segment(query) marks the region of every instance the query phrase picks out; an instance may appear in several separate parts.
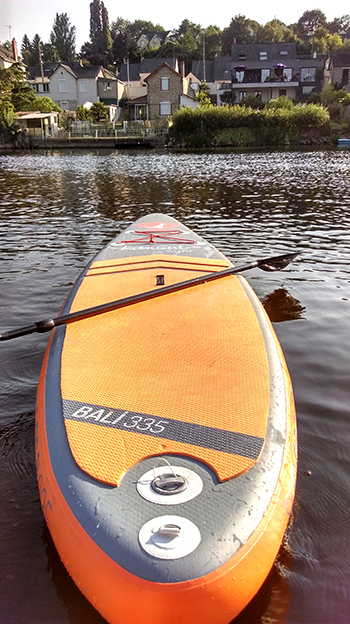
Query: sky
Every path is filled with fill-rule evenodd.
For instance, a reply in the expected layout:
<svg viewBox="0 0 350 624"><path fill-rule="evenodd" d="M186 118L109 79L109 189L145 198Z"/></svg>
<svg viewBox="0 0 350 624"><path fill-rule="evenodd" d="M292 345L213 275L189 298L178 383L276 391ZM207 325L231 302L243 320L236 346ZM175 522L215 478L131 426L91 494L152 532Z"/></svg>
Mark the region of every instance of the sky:
<svg viewBox="0 0 350 624"><path fill-rule="evenodd" d="M275 0L264 2L260 0L247 0L241 5L225 1L218 3L202 0L178 0L172 3L159 0L136 0L126 3L113 0L103 0L108 12L110 23L121 17L132 22L138 19L146 20L162 26L166 30L176 29L185 18L204 27L215 25L222 29L228 27L232 18L239 13L263 25L272 19L276 18L287 24L296 23L306 10L320 9L329 21L350 13L349 0L338 0L332 3L327 0L298 0L280 3ZM0 42L15 38L20 49L24 33L31 39L38 33L44 43L48 43L56 13L67 13L71 26L76 26L76 51L79 52L81 47L89 38L90 0L0 0Z"/></svg>

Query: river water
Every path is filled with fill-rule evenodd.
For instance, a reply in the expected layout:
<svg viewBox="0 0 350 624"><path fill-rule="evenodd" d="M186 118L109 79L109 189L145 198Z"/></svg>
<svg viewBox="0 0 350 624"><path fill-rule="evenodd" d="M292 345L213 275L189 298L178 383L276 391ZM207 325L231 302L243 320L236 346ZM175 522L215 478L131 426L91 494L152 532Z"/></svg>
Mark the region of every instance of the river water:
<svg viewBox="0 0 350 624"><path fill-rule="evenodd" d="M277 561L259 594L234 624L350 624L350 427L349 400L350 348L350 149L311 151L172 153L164 151L59 151L0 155L0 332L57 314L73 282L92 255L136 218L151 212L164 212L175 217L206 238L237 263L298 250L298 259L283 272L264 273L256 269L245 274L267 309L285 354L293 382L297 412L299 444L298 482L292 520ZM103 624L103 620L79 592L61 564L41 513L36 481L34 455L34 416L36 387L48 336L34 335L0 343L0 624Z"/></svg>

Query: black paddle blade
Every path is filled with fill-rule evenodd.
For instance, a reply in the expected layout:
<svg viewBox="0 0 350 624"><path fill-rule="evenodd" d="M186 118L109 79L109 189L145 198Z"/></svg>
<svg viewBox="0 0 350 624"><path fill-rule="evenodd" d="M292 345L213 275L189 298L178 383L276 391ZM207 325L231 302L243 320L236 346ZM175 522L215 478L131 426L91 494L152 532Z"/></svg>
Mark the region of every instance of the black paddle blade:
<svg viewBox="0 0 350 624"><path fill-rule="evenodd" d="M282 270L288 266L295 258L299 253L290 253L292 254L287 254L270 258L267 260L262 260L257 263L260 269L267 272L271 272L275 271Z"/></svg>

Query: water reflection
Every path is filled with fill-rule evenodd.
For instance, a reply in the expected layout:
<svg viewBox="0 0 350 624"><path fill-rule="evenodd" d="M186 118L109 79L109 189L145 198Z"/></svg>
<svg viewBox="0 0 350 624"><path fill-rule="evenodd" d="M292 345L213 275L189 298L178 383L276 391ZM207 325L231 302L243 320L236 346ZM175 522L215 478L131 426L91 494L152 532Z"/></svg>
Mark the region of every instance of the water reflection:
<svg viewBox="0 0 350 624"><path fill-rule="evenodd" d="M350 455L349 394L350 353L348 346L350 331L350 151L189 153L148 152L82 151L0 155L0 329L24 326L41 318L56 316L80 270L101 247L138 217L153 212L168 212L211 242L236 264L298 250L300 257L282 272L262 273L257 270L246 274L274 324L291 373L297 408L299 444L299 473L295 519L288 538L294 552L282 551L264 586L247 610L234 624L348 624L350 609L349 570L350 551L349 530ZM102 624L101 618L79 593L62 566L46 528L41 538L43 522L37 491L33 448L35 391L48 336L35 336L2 344L0 362L0 529L1 533L0 564L0 624ZM298 319L298 323L283 322Z"/></svg>
<svg viewBox="0 0 350 624"><path fill-rule="evenodd" d="M263 305L272 323L273 322L279 322L300 319L304 319L303 313L305 309L300 302L294 297L284 288L279 288L265 296L262 300Z"/></svg>

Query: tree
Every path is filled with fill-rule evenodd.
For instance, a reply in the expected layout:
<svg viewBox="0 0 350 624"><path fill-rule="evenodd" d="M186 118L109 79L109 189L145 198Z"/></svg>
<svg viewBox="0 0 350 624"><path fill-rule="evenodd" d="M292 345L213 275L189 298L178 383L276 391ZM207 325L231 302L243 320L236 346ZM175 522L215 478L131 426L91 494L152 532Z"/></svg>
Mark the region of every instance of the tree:
<svg viewBox="0 0 350 624"><path fill-rule="evenodd" d="M92 120L96 122L108 119L108 110L104 104L103 102L94 102L90 108L89 110Z"/></svg>
<svg viewBox="0 0 350 624"><path fill-rule="evenodd" d="M317 10L305 11L301 17L298 22L298 27L301 35L305 35L308 37L312 38L319 27L326 27L327 23L326 17L322 11L315 9Z"/></svg>
<svg viewBox="0 0 350 624"><path fill-rule="evenodd" d="M205 58L209 60L221 55L222 37L222 32L217 26L209 25L203 32L204 37L205 41Z"/></svg>
<svg viewBox="0 0 350 624"><path fill-rule="evenodd" d="M20 103L22 98L35 98L35 94L31 88L27 83L25 75L19 64L14 64L8 68L0 68L0 99L2 103L7 102L14 106L14 110L20 110Z"/></svg>
<svg viewBox="0 0 350 624"><path fill-rule="evenodd" d="M231 44L236 43L243 44L256 43L258 38L258 34L261 27L258 23L238 13L231 21L230 26L223 31L222 42L222 53L225 55L231 55Z"/></svg>
<svg viewBox="0 0 350 624"><path fill-rule="evenodd" d="M111 24L111 31L113 42L113 56L115 61L119 66L127 57L132 62L140 58L140 52L137 47L136 42L132 35L132 26L131 22L120 17L118 17L116 21Z"/></svg>
<svg viewBox="0 0 350 624"><path fill-rule="evenodd" d="M90 52L90 56L85 56L92 64L101 64L107 66L109 61L112 61L112 48L113 42L109 25L108 12L103 2L99 0L93 0L90 5L90 33L91 47L86 44L85 52Z"/></svg>
<svg viewBox="0 0 350 624"><path fill-rule="evenodd" d="M304 13L298 22L298 31L301 38L308 37L311 41L311 48L312 54L314 51L314 46L315 34L318 28L322 27L326 27L327 23L326 17L322 11L315 9L317 10L305 11Z"/></svg>
<svg viewBox="0 0 350 624"><path fill-rule="evenodd" d="M108 12L103 2L101 2L101 9L102 31L102 44L103 50L106 55L106 59L107 63L112 61L112 48L113 42L110 30Z"/></svg>
<svg viewBox="0 0 350 624"><path fill-rule="evenodd" d="M259 42L264 43L284 42L293 40L293 35L290 29L287 28L281 21L277 19L273 19L265 24L265 26L261 27L259 34Z"/></svg>
<svg viewBox="0 0 350 624"><path fill-rule="evenodd" d="M31 42L26 34L25 34L22 41L21 49L21 53L23 61L27 66L32 67L39 66L40 62L40 53L41 39L37 33Z"/></svg>
<svg viewBox="0 0 350 624"><path fill-rule="evenodd" d="M56 14L55 18L50 36L51 45L56 49L59 60L67 62L72 62L75 58L76 28L70 25L70 21L66 12L61 14L57 13Z"/></svg>
<svg viewBox="0 0 350 624"><path fill-rule="evenodd" d="M331 34L338 34L343 31L346 32L350 30L350 15L346 14L339 18L336 18L331 22L327 25L328 29Z"/></svg>

